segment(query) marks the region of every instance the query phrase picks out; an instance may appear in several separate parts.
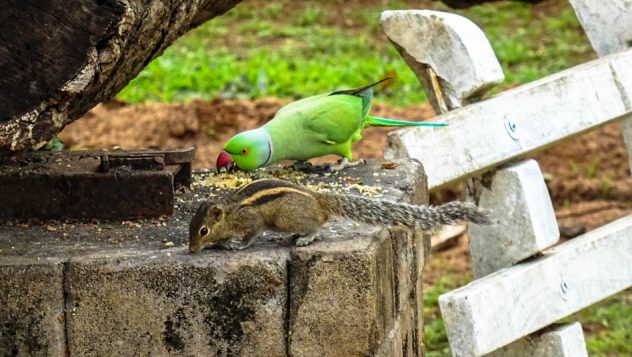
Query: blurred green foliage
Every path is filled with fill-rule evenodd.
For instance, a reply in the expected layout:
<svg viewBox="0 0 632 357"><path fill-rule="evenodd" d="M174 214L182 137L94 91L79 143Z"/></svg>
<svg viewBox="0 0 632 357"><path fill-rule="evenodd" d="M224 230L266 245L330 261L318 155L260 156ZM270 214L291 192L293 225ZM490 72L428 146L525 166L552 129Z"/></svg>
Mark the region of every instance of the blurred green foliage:
<svg viewBox="0 0 632 357"><path fill-rule="evenodd" d="M378 22L380 12L386 9L416 8L416 1L390 1L346 2L329 0L320 2L296 1L263 2L245 1L224 15L206 23L182 37L161 56L150 63L119 95L119 99L134 103L148 101L180 101L192 98L208 99L216 97L251 99L266 96L298 98L332 90L360 86L388 75L397 77L392 84L379 91L377 100L399 106L422 102L426 99L417 79L381 31ZM554 2L544 10L524 3L512 2L492 3L457 12L473 20L485 31L502 64L507 79L499 89L533 80L585 61L593 55L571 8L564 2ZM450 11L438 2L431 2L436 9Z"/></svg>

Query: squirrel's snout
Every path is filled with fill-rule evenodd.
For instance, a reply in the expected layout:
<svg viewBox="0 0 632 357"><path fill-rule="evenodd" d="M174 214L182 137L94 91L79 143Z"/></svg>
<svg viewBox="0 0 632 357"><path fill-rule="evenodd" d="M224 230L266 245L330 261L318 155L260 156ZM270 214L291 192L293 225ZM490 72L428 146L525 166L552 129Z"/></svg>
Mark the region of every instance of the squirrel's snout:
<svg viewBox="0 0 632 357"><path fill-rule="evenodd" d="M198 252L200 250L199 247L200 246L190 244L189 247L189 253L193 254Z"/></svg>

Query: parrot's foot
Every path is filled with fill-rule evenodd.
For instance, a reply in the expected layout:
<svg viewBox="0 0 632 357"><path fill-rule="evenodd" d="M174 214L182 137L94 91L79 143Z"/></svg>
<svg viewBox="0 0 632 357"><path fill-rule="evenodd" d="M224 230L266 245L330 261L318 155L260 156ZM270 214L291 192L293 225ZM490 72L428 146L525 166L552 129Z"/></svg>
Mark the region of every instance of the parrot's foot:
<svg viewBox="0 0 632 357"><path fill-rule="evenodd" d="M313 172L314 168L314 167L310 162L306 161L296 161L291 165L286 167L287 169L291 169L295 171Z"/></svg>
<svg viewBox="0 0 632 357"><path fill-rule="evenodd" d="M366 160L362 159L355 161L349 161L347 158L343 158L333 165L331 164L317 165L315 166L310 163L306 161L298 161L285 168L290 168L296 171L300 171L310 173L320 174L327 173L332 173L337 172L349 167L353 167L366 164Z"/></svg>
<svg viewBox="0 0 632 357"><path fill-rule="evenodd" d="M331 172L337 172L342 170L346 168L353 167L366 164L366 160L362 159L361 159L354 161L350 161L346 158L342 158L336 165L328 165L328 170Z"/></svg>

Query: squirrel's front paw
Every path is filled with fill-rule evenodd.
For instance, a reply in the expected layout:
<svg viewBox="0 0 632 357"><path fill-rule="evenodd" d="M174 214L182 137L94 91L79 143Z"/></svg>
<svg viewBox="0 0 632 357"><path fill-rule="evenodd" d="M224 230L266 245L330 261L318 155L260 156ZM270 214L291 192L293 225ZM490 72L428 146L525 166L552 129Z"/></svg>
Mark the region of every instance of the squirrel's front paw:
<svg viewBox="0 0 632 357"><path fill-rule="evenodd" d="M298 246L306 246L310 244L315 239L316 235L315 233L312 233L305 236L301 236L297 239L296 240L295 245Z"/></svg>
<svg viewBox="0 0 632 357"><path fill-rule="evenodd" d="M221 243L221 246L226 249L231 250L242 250L246 248L249 244L245 242L236 240L231 240Z"/></svg>

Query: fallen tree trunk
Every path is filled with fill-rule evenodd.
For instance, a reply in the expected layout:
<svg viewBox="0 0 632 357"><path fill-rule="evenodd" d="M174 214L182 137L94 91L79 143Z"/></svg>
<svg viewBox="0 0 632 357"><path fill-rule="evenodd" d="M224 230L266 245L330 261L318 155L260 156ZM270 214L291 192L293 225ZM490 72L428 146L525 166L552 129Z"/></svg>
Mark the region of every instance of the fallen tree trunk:
<svg viewBox="0 0 632 357"><path fill-rule="evenodd" d="M48 140L67 124L76 119L98 103L116 94L154 58L159 55L178 37L207 20L222 14L237 4L240 0L84 0L70 2L62 0L3 0L0 5L0 150L22 150L36 143Z"/></svg>

